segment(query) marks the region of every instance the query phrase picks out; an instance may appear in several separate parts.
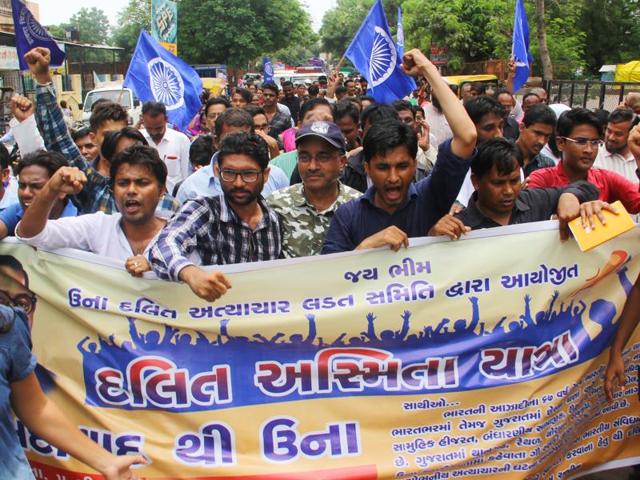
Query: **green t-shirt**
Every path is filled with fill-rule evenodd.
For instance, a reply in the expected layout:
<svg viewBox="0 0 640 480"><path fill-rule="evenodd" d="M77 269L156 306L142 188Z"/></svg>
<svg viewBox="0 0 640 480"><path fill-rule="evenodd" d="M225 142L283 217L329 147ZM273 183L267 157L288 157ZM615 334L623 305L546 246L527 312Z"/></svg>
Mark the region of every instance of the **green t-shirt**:
<svg viewBox="0 0 640 480"><path fill-rule="evenodd" d="M292 151L283 153L272 159L270 163L279 167L284 171L288 178L290 178L297 164L297 149Z"/></svg>

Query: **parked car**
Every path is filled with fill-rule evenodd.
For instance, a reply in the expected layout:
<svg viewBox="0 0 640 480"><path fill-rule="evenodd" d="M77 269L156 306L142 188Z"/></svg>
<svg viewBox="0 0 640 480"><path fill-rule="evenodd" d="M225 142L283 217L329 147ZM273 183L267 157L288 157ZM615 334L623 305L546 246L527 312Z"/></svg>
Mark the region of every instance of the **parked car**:
<svg viewBox="0 0 640 480"><path fill-rule="evenodd" d="M103 98L120 104L129 112L129 123L135 125L138 121L141 115L141 102L135 96L132 90L128 88L124 88L122 84L116 84L111 86L107 86L95 89L88 92L81 107L82 109L82 121L84 125L89 125L89 118L91 114L92 108L96 101Z"/></svg>

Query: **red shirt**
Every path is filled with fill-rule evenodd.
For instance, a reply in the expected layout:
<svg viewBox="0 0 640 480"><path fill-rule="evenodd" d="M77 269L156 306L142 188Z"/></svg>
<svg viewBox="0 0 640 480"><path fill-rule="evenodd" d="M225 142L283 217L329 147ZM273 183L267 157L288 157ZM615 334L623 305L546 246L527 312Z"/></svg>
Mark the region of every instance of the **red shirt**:
<svg viewBox="0 0 640 480"><path fill-rule="evenodd" d="M588 172L586 180L596 186L600 192L599 199L611 203L620 200L630 214L640 213L640 196L639 185L612 171L596 168L591 168ZM554 167L550 167L537 170L531 173L528 182L528 188L537 188L560 187L568 185L570 182L566 175L561 161Z"/></svg>

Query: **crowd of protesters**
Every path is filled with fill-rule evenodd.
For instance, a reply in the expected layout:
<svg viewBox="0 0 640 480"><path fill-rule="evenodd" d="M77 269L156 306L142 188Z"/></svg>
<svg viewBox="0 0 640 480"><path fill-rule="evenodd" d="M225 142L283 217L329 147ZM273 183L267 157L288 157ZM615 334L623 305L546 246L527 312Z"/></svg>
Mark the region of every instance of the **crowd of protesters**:
<svg viewBox="0 0 640 480"><path fill-rule="evenodd" d="M71 132L53 86L47 49L34 49L25 56L36 83L35 100L13 97L11 129L21 157L13 166L7 149L0 145L0 238L11 236L40 249L73 248L116 259L135 277L151 271L164 280L186 282L196 295L216 302L232 286L225 274L202 267L384 247L396 250L409 246L409 238L444 235L456 240L472 230L559 218L562 237L567 238L567 223L580 216L586 229L598 228L605 209L617 214L611 204L619 199L630 213L640 213L637 166L640 162L640 140L634 94L611 113L550 104L547 92L540 88L527 90L518 100L508 87L488 92L483 84L465 84L459 95L440 75L437 69L418 49L405 53L403 69L429 87L391 104L379 104L368 93L366 80L333 75L312 84L250 82L225 96L203 96L202 109L184 134L170 126L165 104L147 101L142 107L142 126L129 126L127 111L117 103L102 99L93 105L88 128ZM636 325L640 308L640 284L634 285L613 343L605 390L611 399L615 383L624 384L622 351ZM27 359L22 376L33 370L33 359Z"/></svg>

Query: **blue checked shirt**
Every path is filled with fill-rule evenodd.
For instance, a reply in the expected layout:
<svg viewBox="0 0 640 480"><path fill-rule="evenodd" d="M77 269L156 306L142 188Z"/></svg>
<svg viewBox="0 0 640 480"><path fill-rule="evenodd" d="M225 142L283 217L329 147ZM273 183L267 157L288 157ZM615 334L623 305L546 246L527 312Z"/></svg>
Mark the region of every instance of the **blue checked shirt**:
<svg viewBox="0 0 640 480"><path fill-rule="evenodd" d="M214 197L203 197L187 201L160 233L150 252L151 265L155 273L162 279L179 281L179 273L183 268L195 264L191 259L194 252L200 258L202 265L220 265L272 260L281 257L281 232L277 214L269 208L260 196L259 204L263 212L263 218L254 230L244 223L229 206L223 196Z"/></svg>
<svg viewBox="0 0 640 480"><path fill-rule="evenodd" d="M70 166L77 167L85 173L87 181L82 191L74 197L74 201L79 207L79 214L102 212L109 214L117 210L111 187L110 178L99 173L82 155L70 136L60 107L57 102L55 88L50 84L36 86L36 120L43 137L44 142L48 150L61 152L68 161ZM180 205L169 195L165 193L158 205L156 211L157 215L164 218L170 218Z"/></svg>

